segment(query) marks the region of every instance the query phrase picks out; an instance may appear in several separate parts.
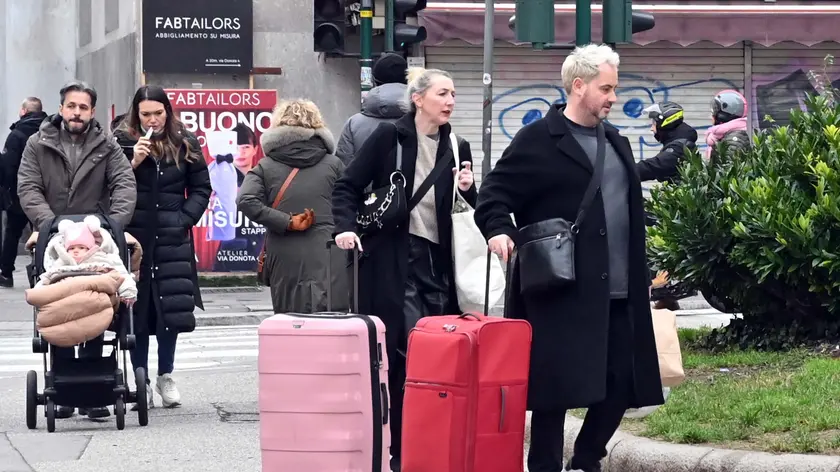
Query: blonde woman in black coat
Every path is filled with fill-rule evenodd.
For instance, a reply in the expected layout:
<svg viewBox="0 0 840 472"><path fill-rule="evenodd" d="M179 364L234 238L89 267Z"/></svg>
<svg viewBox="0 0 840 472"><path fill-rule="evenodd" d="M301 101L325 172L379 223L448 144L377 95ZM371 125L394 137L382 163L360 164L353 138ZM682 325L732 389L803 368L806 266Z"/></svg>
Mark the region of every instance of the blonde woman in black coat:
<svg viewBox="0 0 840 472"><path fill-rule="evenodd" d="M442 70L410 69L406 100L407 114L396 122L381 124L366 141L337 183L333 195L333 206L337 246L349 250L358 246L362 253L359 271L360 312L381 318L386 325L391 399L392 469L399 471L401 419L407 333L420 317L454 313L458 310L452 274L452 224L451 215L455 178L461 195L471 204L475 204L477 196L471 169L472 160L469 142L458 139L459 158L464 167L456 170L450 142L451 127L449 121L455 105L455 88L450 75ZM405 176L405 196L409 201L437 164L446 165L445 169L398 227L384 229L359 238L356 217L366 187L371 184L374 189L389 185L396 166L397 142L402 145L402 171Z"/></svg>

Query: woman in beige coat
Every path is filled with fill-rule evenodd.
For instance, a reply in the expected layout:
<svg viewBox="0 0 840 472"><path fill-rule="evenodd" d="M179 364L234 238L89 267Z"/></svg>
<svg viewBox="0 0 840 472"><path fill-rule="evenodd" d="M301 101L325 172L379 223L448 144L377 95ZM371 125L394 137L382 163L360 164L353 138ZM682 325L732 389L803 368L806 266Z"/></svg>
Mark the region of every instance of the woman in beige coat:
<svg viewBox="0 0 840 472"><path fill-rule="evenodd" d="M331 240L334 229L331 199L334 184L344 170L343 164L335 155L335 141L315 104L306 100L293 100L279 104L273 114L271 127L261 137L261 145L266 157L246 175L240 188L237 205L248 218L266 227L264 276L270 286L274 313L309 313L327 310L327 277L330 260L327 244ZM347 260L341 250L332 250L332 310L344 310L348 308ZM285 186L284 192L275 206L278 195Z"/></svg>

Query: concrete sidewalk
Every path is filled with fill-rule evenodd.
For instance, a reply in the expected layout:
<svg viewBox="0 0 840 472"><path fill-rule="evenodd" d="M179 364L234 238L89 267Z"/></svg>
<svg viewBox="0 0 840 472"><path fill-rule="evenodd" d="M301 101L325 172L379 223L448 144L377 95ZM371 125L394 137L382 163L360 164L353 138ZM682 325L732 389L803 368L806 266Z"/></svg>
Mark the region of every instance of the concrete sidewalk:
<svg viewBox="0 0 840 472"><path fill-rule="evenodd" d="M196 310L197 326L256 325L273 314L269 288L260 286L247 287L207 287L201 289L205 310ZM24 292L29 286L26 276L25 267L30 261L29 256L18 256L14 275L15 287L11 289L0 288L0 329L0 333L17 335L32 332L33 326L33 308L26 303ZM717 327L727 324L732 317L710 309L701 296L680 300L682 310L678 312L678 327L695 327L704 326ZM499 305L491 309L491 314L501 316L503 306Z"/></svg>

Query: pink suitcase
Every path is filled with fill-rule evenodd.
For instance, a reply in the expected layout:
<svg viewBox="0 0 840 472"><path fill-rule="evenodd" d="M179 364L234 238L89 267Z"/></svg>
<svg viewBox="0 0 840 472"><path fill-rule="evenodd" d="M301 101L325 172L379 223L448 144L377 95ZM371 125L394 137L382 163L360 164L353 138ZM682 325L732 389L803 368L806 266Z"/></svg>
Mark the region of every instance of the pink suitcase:
<svg viewBox="0 0 840 472"><path fill-rule="evenodd" d="M260 436L263 472L389 472L390 443L388 371L385 343L385 326L379 318L358 314L329 312L308 315L300 314L278 314L263 321L258 328L259 344L258 364L259 386ZM358 292L358 267L354 264L354 303Z"/></svg>

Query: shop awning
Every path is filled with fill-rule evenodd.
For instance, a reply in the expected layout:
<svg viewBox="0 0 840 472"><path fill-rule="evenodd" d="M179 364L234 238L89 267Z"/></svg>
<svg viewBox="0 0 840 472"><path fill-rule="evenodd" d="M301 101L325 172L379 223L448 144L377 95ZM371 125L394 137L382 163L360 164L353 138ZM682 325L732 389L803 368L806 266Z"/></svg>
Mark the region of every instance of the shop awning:
<svg viewBox="0 0 840 472"><path fill-rule="evenodd" d="M840 5L829 6L756 4L748 5L656 5L634 4L633 9L652 13L656 19L656 26L652 30L634 35L633 42L642 45L658 41L668 41L685 46L702 41L710 41L722 46L729 46L746 40L769 47L783 41L792 41L808 46L827 41L840 42ZM462 40L472 44L483 44L484 3L429 2L427 8L420 13L420 23L426 27L428 34L425 44L436 45L448 40ZM557 4L555 8L555 35L557 44L574 42L575 26L575 6ZM495 39L515 43L515 36L507 24L515 10L515 3L495 3L494 32ZM592 37L595 42L601 37L601 6L592 4Z"/></svg>

